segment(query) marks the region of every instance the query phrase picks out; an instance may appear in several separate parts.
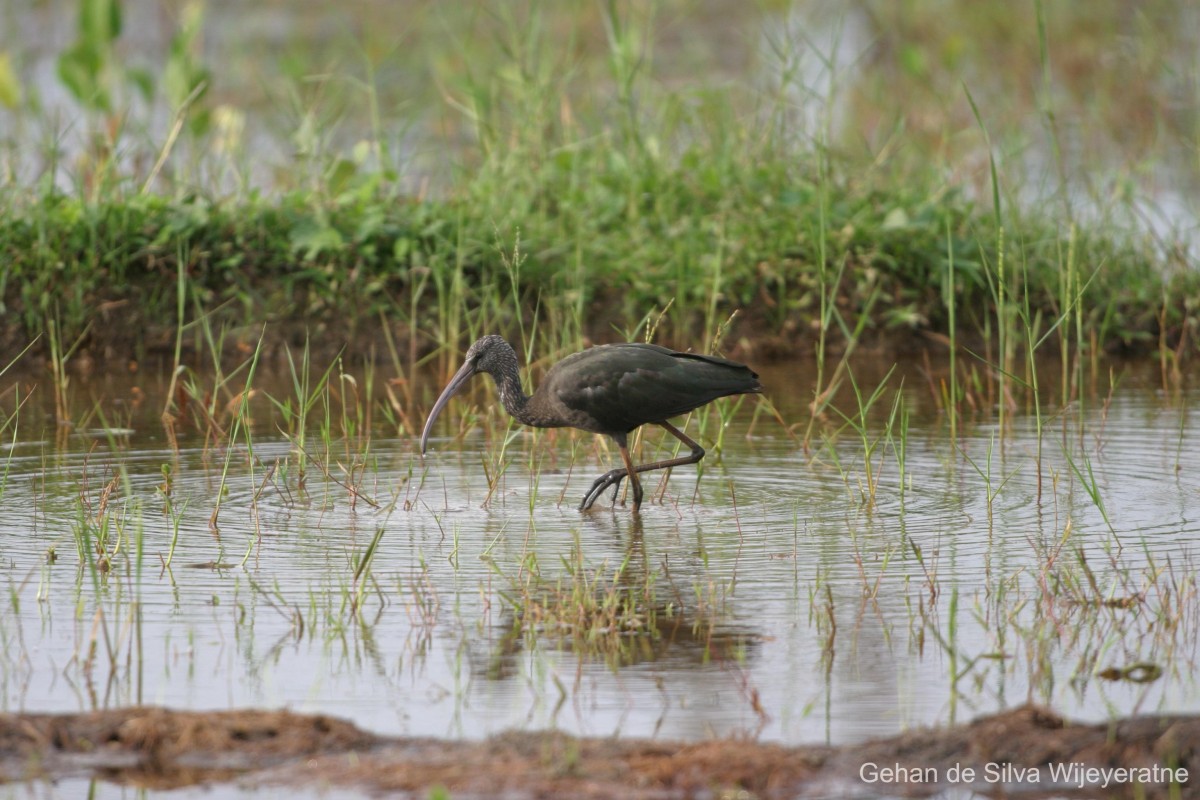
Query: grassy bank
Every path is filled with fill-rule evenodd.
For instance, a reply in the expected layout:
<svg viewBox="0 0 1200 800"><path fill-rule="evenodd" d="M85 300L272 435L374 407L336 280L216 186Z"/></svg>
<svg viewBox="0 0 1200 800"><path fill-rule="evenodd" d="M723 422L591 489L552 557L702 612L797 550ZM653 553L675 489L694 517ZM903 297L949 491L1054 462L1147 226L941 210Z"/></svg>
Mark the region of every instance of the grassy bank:
<svg viewBox="0 0 1200 800"><path fill-rule="evenodd" d="M642 334L653 319L659 340L704 350L721 331L725 349L765 357L844 348L862 340L897 347L932 341L1012 356L1068 339L1078 349L1188 352L1200 294L1200 279L1178 252L1103 213L1086 219L1053 207L1018 203L1019 181L987 157L966 175L888 144L868 155L838 147L830 118L808 126L793 106L794 77L781 69L775 86L757 89L747 104L742 86L683 91L652 80L641 64L653 21L623 15L614 4L600 17L606 32L605 76L588 76L588 93L570 66L573 43L551 42L535 17L504 19L495 34L504 59L495 78L468 70L449 84L446 95L465 120L469 144L454 148L450 175L432 192L413 191L402 159L382 143L412 120L379 118L351 152L313 147L296 159L294 184L272 193L204 186L204 159L218 157L212 128L177 126L167 141L130 141L132 126L112 124L129 109L93 106L85 119L96 146L69 171L71 188L49 178L0 192L1 342L10 350L36 339L35 350L76 346L105 357L142 359L173 347L178 326L187 326L183 345L200 344L202 330L226 329L250 341L310 341L332 352L348 343L355 352L388 336L413 355L459 346L485 330L527 340L535 330L563 347ZM209 74L188 60L194 90L175 89L178 121L209 119L199 100ZM996 153L986 136L990 110L975 108L972 135ZM363 102L374 109L377 97L368 82ZM150 158L128 157L140 145Z"/></svg>
<svg viewBox="0 0 1200 800"><path fill-rule="evenodd" d="M170 199L154 195L92 201L56 194L7 210L0 222L6 345L13 347L57 325L63 338L112 355L138 357L172 343L181 276L189 320L207 315L213 324L255 329L267 323L269 336L291 336L304 329L326 344L377 335L385 324L402 340L415 336L420 350L490 329L517 336L521 320L549 322L568 336L610 337L667 308L663 336L681 345L703 341L736 310L741 313L735 331L773 354L813 348L824 304L852 328L865 316L868 333L903 343L922 331L950 336L948 281L952 279L959 334L978 340L996 329L1000 280L1038 338L1076 302L1061 285L1069 257L1076 260L1084 325L1105 349L1177 346L1195 319L1200 279L1191 271L1170 271L1150 247L1086 226L1070 230L1039 213L1005 215L1001 236L990 211L932 184L871 185L846 174L818 175L804 165L818 160L812 153L776 152L736 159L698 147L679 158L631 162L621 154L601 147L529 163L519 181L502 169L482 171L445 200L413 201L373 191L322 198L300 193L269 199Z"/></svg>

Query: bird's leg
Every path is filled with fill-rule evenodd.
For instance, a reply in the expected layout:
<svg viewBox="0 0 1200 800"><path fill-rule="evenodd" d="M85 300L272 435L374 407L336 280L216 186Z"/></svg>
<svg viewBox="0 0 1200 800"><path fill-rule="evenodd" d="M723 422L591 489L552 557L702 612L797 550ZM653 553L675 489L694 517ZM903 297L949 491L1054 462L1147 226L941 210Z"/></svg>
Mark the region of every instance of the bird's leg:
<svg viewBox="0 0 1200 800"><path fill-rule="evenodd" d="M634 467L631 461L626 444L618 441L625 467L612 470L596 480L580 505L580 510L587 510L609 486L619 486L620 481L628 475L634 488L634 511L639 509L643 495L638 473L654 470L666 469L698 462L704 457L705 451L701 446L669 422L661 421L657 423L691 449L690 455L641 465Z"/></svg>
<svg viewBox="0 0 1200 800"><path fill-rule="evenodd" d="M616 505L620 492L620 484L628 470L616 470L616 472L620 472L621 474L616 476L616 480L613 484L613 494L612 501L614 506Z"/></svg>
<svg viewBox="0 0 1200 800"><path fill-rule="evenodd" d="M633 466L627 446L622 445L620 448L621 455L626 467L626 472L633 491L633 511L638 513L643 497L643 492L640 481L637 474L638 470Z"/></svg>
<svg viewBox="0 0 1200 800"><path fill-rule="evenodd" d="M600 496L610 487L614 487L614 504L620 483L628 473L626 468L619 468L610 471L596 479L584 498L579 507L581 511L589 509Z"/></svg>
<svg viewBox="0 0 1200 800"><path fill-rule="evenodd" d="M614 469L596 479L585 496L579 507L581 511L589 509L600 496L610 487L614 488L613 502L615 506L620 483L626 476L631 475L635 476L628 451L627 438L624 434L611 436L619 447L625 467ZM634 476L631 480L635 487L635 500L640 503L641 494L640 485Z"/></svg>
<svg viewBox="0 0 1200 800"><path fill-rule="evenodd" d="M640 465L636 469L637 473L654 470L666 469L699 462L706 454L705 449L669 422L665 421L655 423L662 427L690 448L691 453L687 456Z"/></svg>
<svg viewBox="0 0 1200 800"><path fill-rule="evenodd" d="M614 488L613 501L615 506L619 492L619 487L622 480L628 476L633 490L633 510L638 511L643 497L643 492L640 482L637 477L637 469L633 467L629 453L626 445L619 445L620 450L625 467L612 470L596 480L581 504L580 510L587 510L601 495L610 486Z"/></svg>
<svg viewBox="0 0 1200 800"><path fill-rule="evenodd" d="M583 501L580 505L580 511L587 511L605 492L608 487L612 487L612 504L617 506L617 494L620 490L620 484L630 472L632 465L629 460L629 442L623 434L612 434L612 440L616 442L620 450L620 458L625 463L625 467L609 470L592 483L592 488L588 489L588 493L583 495ZM641 487L637 487L637 496L641 496Z"/></svg>

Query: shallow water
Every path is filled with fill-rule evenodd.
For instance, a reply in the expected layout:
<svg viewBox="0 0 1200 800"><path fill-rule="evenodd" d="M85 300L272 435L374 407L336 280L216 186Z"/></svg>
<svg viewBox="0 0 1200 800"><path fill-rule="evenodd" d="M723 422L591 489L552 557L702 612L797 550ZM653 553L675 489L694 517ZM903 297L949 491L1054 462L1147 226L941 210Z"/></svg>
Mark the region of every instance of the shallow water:
<svg viewBox="0 0 1200 800"><path fill-rule="evenodd" d="M368 448L309 435L306 491L300 490L296 447L280 434L268 377L251 405L251 433L226 450L184 433L177 454L167 445L153 397L128 413L115 437L94 429L72 433L59 448L32 404L23 408L17 438L3 453L4 606L0 622L0 701L4 710L68 711L146 703L198 710L271 705L335 714L379 733L474 738L513 728L685 739L743 733L788 743L849 743L926 724L947 723L1032 700L1086 721L1151 710L1200 711L1195 669L1198 607L1194 579L1200 530L1195 514L1200 437L1188 413L1193 391L1160 392L1151 371L1121 366L1113 393L1043 414L1040 498L1035 416L1014 412L1002 442L995 416L963 421L957 449L917 367L891 376L866 428L877 489L871 503L861 437L831 411L804 451L806 376L783 369L762 371L788 431L750 400L731 412L717 449L718 413L687 426L710 450L701 470L679 468L638 519L607 496L587 515L574 508L589 484L616 457L582 434L523 431L467 402L450 406L423 463L411 438L377 423ZM593 597L623 586L644 628L575 639L529 603L549 586L575 591L584 579ZM1144 683L1104 680L1100 672L1139 664L1162 668L1162 677ZM129 395L109 378L75 385L79 399ZM110 569L105 572L75 544L107 534ZM886 439L886 419L898 396L910 418L906 434ZM380 538L364 580L355 570L378 532ZM503 449L507 464L493 496L484 502ZM171 471L171 507L163 500L164 467ZM875 386L883 377L861 369L860 384ZM848 415L858 406L843 395L836 404ZM481 422L455 437L469 413Z"/></svg>

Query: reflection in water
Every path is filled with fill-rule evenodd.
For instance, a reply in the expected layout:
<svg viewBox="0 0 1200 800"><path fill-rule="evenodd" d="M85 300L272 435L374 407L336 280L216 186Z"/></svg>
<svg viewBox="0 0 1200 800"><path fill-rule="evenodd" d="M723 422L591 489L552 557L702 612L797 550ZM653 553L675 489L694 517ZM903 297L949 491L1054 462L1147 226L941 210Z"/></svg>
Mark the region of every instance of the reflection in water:
<svg viewBox="0 0 1200 800"><path fill-rule="evenodd" d="M727 629L721 625L728 615L723 605L728 599L697 598L675 583L665 558L661 567L650 567L644 546L641 520L635 517L629 522L624 557L617 565L590 566L578 540L563 561L565 573L544 574L535 560L500 594L502 609L498 628L501 632L495 656L488 659L488 679L509 678L515 671L515 660L525 649L552 648L573 654L583 662L598 661L613 670L643 664L700 666L732 660L742 661L753 655L757 637L750 629Z"/></svg>
<svg viewBox="0 0 1200 800"><path fill-rule="evenodd" d="M1200 707L1194 662L1200 607L1195 579L1200 527L1193 518L1200 439L1187 414L1191 393L1159 394L1135 368L1107 401L1044 411L1040 443L1035 417L1017 415L1002 442L988 416L963 420L954 444L920 380L888 380L911 414L903 441L887 435L887 414L868 415L865 437L833 420L820 421L808 452L781 428L758 419L749 438L750 406L731 422L699 472L677 471L639 517L603 505L581 515L569 500L601 465L586 436L519 434L481 424L458 440L445 440L436 463L422 463L407 438L311 436L302 481L294 439L284 439L268 398L286 392L264 376L248 437L229 447L183 429L173 452L153 410L122 422L135 432L115 438L71 437L62 451L36 430L32 405L20 440L2 453L7 609L0 616L0 688L5 709L74 710L147 702L195 708L283 705L332 713L381 732L474 737L509 728L556 727L582 733L698 737L741 731L788 742L855 741L920 724L958 720L1031 699L1078 717ZM804 419L802 377L764 369L765 385L795 387L773 398L784 419ZM719 415L687 424L706 445L714 445Z"/></svg>

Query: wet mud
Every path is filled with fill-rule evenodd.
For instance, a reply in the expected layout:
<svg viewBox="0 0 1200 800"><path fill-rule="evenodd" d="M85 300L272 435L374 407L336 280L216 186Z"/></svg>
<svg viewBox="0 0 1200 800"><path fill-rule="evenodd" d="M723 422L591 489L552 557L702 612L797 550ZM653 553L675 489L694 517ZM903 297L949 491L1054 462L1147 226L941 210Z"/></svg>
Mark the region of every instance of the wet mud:
<svg viewBox="0 0 1200 800"><path fill-rule="evenodd" d="M501 734L478 742L376 736L336 718L272 711L191 712L148 707L75 714L0 714L0 779L6 782L85 777L156 789L231 782L244 787L287 786L340 788L378 795L425 797L439 786L455 798L639 798L930 797L954 788L1000 797L1200 797L1194 773L1200 766L1200 716L1144 716L1098 724L1071 723L1042 708L1027 706L960 726L923 730L849 746L783 746L739 738L685 743L650 740L575 737L555 732Z"/></svg>

